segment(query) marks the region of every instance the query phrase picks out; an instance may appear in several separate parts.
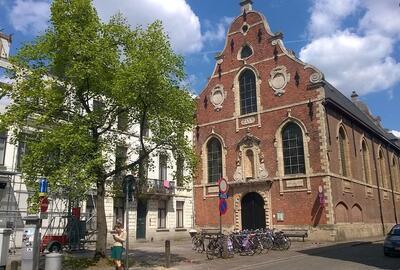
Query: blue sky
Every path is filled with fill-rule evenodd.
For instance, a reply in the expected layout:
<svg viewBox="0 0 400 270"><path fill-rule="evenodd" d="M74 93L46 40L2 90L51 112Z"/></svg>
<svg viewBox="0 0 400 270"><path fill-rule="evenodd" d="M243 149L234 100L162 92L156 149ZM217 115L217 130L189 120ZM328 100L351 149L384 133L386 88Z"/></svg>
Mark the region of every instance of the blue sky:
<svg viewBox="0 0 400 270"><path fill-rule="evenodd" d="M284 33L284 42L287 48L292 49L301 59L318 67L325 75L326 79L348 96L353 89L358 92L361 99L368 104L373 114L381 116L383 125L390 130L400 131L400 122L397 118L400 114L400 8L398 0L254 0L253 8L265 15L273 33L279 31ZM223 48L229 23L240 14L239 0L93 0L101 19L106 20L117 11L121 11L132 25L140 24L145 25L156 19L161 19L176 51L185 56L186 70L188 75L187 84L193 91L199 93L203 88L214 67L214 55ZM31 40L47 27L49 15L49 0L0 0L0 29L14 37L11 53L15 53L22 43Z"/></svg>

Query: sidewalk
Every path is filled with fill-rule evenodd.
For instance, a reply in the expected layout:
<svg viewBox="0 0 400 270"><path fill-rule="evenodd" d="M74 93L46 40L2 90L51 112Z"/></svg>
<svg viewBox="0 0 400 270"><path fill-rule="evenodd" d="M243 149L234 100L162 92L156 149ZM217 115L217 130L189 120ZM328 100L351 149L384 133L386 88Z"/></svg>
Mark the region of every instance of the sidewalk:
<svg viewBox="0 0 400 270"><path fill-rule="evenodd" d="M314 243L310 241L301 242L293 241L291 248L287 251L271 251L267 254L250 256L243 256L235 255L235 257L227 260L221 259L215 259L211 261L207 259L205 253L198 253L192 250L191 239L176 241L171 241L171 269L213 269L227 265L231 265L235 266L248 264L254 260L273 259L277 259L295 255L297 251L331 246L340 244L359 245L383 241L383 237L371 238L340 242L334 242ZM165 242L146 242L144 243L135 243L129 251L130 269L165 269ZM63 270L70 270L87 269L92 270L96 269L103 270L110 270L115 269L112 265L110 259L104 259L95 265L93 265L92 259L94 255L94 249L70 253L65 253ZM22 258L19 251L16 255L10 256L8 264L13 260ZM44 256L41 257L41 269L44 269ZM108 250L107 257L110 258L110 250Z"/></svg>

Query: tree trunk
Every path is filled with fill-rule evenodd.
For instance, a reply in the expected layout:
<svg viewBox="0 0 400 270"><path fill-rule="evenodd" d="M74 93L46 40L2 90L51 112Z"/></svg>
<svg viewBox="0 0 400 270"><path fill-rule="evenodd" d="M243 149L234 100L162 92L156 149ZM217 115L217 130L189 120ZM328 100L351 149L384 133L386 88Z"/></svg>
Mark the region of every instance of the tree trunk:
<svg viewBox="0 0 400 270"><path fill-rule="evenodd" d="M105 257L106 256L107 234L107 225L106 221L104 201L105 199L105 182L103 179L98 181L97 186L97 203L96 207L97 217L96 223L97 231L97 240L96 245L95 258Z"/></svg>

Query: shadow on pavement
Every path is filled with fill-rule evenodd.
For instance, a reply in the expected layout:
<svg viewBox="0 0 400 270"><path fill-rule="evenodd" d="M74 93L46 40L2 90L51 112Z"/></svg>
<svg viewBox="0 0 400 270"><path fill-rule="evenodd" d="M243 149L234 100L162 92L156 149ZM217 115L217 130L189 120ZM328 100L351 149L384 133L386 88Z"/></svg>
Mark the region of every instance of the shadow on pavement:
<svg viewBox="0 0 400 270"><path fill-rule="evenodd" d="M353 262L380 269L400 269L400 257L388 257L384 256L383 251L383 245L381 242L377 243L373 242L365 242L359 241L357 242L353 242L328 246L296 251L299 253L306 254L311 256L315 256L344 261Z"/></svg>
<svg viewBox="0 0 400 270"><path fill-rule="evenodd" d="M149 251L137 250L138 249L131 251L130 256L130 258L133 258L134 264L133 266L148 267L166 266L165 265L165 256L164 252ZM171 253L171 266L173 266L183 262L189 262L194 263L192 260L186 257L177 254Z"/></svg>

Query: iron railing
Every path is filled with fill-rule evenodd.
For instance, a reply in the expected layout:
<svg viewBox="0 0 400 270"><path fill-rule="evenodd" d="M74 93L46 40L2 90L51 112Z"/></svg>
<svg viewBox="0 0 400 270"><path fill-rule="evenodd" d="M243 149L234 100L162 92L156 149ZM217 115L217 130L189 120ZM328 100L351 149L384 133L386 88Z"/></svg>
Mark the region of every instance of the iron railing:
<svg viewBox="0 0 400 270"><path fill-rule="evenodd" d="M146 183L144 187L144 193L151 194L170 195L174 195L175 193L175 182L173 181L168 181L157 179L151 179L149 178Z"/></svg>

